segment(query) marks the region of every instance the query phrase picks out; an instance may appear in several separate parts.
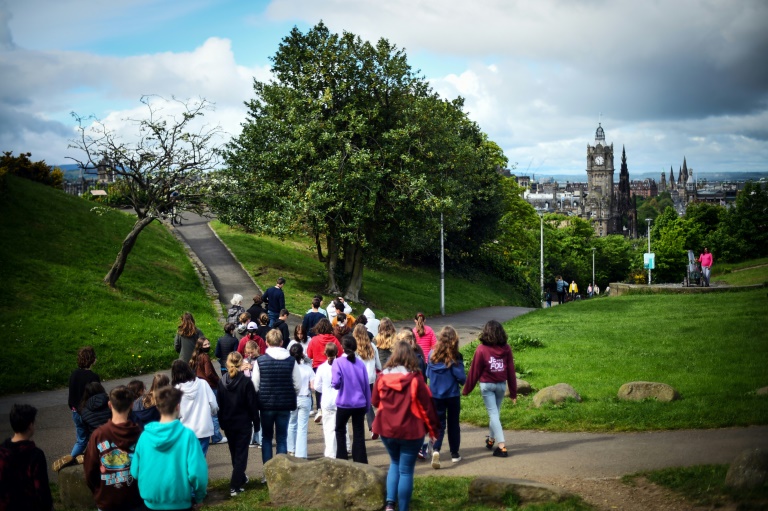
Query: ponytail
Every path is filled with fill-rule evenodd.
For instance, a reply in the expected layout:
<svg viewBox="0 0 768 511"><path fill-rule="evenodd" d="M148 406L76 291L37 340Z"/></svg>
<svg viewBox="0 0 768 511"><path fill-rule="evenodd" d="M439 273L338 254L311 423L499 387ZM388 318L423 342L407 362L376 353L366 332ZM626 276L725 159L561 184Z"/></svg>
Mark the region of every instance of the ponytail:
<svg viewBox="0 0 768 511"><path fill-rule="evenodd" d="M325 353L329 365L332 365L334 361L338 354L338 349L335 343L332 342L325 345Z"/></svg>
<svg viewBox="0 0 768 511"><path fill-rule="evenodd" d="M421 337L421 336L425 335L425 317L423 313L419 312L420 313L417 313L415 318L416 324L416 330L417 334Z"/></svg>
<svg viewBox="0 0 768 511"><path fill-rule="evenodd" d="M239 352L233 350L228 356L226 362L227 371L230 377L231 378L235 378L240 369L243 357Z"/></svg>

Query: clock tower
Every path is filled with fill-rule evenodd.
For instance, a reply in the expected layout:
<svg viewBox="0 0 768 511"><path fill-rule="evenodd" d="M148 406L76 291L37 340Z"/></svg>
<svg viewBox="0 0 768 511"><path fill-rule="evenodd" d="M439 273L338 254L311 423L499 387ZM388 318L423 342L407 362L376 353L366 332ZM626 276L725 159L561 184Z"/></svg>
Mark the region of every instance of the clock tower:
<svg viewBox="0 0 768 511"><path fill-rule="evenodd" d="M584 203L583 217L592 223L596 235L603 236L616 233L618 223L617 200L614 196L614 155L613 144L607 145L605 138L605 133L600 122L595 134L595 145L587 145L587 165L586 169L588 181L587 186L587 194Z"/></svg>

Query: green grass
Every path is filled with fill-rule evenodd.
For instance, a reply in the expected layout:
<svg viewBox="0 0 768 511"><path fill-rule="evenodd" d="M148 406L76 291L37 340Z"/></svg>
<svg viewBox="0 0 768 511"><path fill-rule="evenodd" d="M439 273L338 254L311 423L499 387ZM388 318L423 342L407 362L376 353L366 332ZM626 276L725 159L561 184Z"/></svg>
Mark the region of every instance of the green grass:
<svg viewBox="0 0 768 511"><path fill-rule="evenodd" d="M411 508L415 511L439 509L446 511L493 511L497 510L514 511L518 510L535 511L589 511L594 509L576 496L564 502L533 505L519 507L512 499L503 506L495 507L469 504L468 489L472 478L460 477L416 477ZM304 508L274 507L270 504L268 491L266 485L251 483L245 492L234 499L229 498L229 479L212 482L209 486L209 494L202 509L212 511L245 511L253 509L266 509L284 511L297 511Z"/></svg>
<svg viewBox="0 0 768 511"><path fill-rule="evenodd" d="M717 508L737 503L739 510L765 509L768 504L768 484L753 490L739 490L725 486L725 480L729 465L702 465L688 467L676 467L652 471L642 472L623 477L623 481L627 484L634 484L638 478L645 478L651 482L677 492L689 501L698 506L705 506Z"/></svg>
<svg viewBox="0 0 768 511"><path fill-rule="evenodd" d="M725 283L734 286L744 286L749 285L764 284L768 283L768 263L764 266L752 267L745 269L741 269L727 273L711 277L712 283Z"/></svg>
<svg viewBox="0 0 768 511"><path fill-rule="evenodd" d="M303 314L309 307L313 296L318 293L326 295L325 307L330 297L326 292L325 265L318 261L315 249L307 238L295 238L283 240L252 235L213 220L212 227L231 250L262 289L274 285L279 276L285 277L287 282L284 288L287 308L292 312ZM364 272L361 296L367 303L354 305L353 316L362 313L366 307L372 308L378 318L388 316L395 320L413 317L418 310L428 315L437 315L439 311L439 273L437 269L412 267L382 260L373 268L367 267ZM446 277L446 314L482 307L497 305L523 305L525 301L514 287L497 279L480 274L473 278L451 276L448 270Z"/></svg>
<svg viewBox="0 0 768 511"><path fill-rule="evenodd" d="M569 303L563 306L537 310L506 323L505 327L512 338L522 334L542 341L544 348L529 348L515 353L516 368L535 390L562 382L572 385L583 399L583 403L569 402L560 406L532 407L532 396L519 398L516 407L507 400L501 414L504 427L514 429L539 429L555 431L633 431L690 428L708 428L768 424L768 398L755 395L755 390L768 385L768 331L765 327L766 295L764 289L744 292L681 295L634 295ZM682 399L671 403L618 401L616 394L622 383L638 380L664 382L681 392ZM462 400L462 420L480 425L487 425L487 417L478 389ZM464 347L466 363L471 359L472 347Z"/></svg>
<svg viewBox="0 0 768 511"><path fill-rule="evenodd" d="M768 265L768 258L763 258L759 259L756 259L734 263L722 263L715 261L713 268L712 275L717 276L736 270L764 265Z"/></svg>
<svg viewBox="0 0 768 511"><path fill-rule="evenodd" d="M213 308L182 247L160 223L152 223L140 236L114 291L101 282L115 258L123 239L135 222L131 216L112 210L104 210L101 215L91 210L93 204L36 183L11 177L7 196L0 203L0 327L8 368L0 374L0 394L51 389L67 385L70 372L76 368L76 353L80 346L93 345L98 359L94 369L103 379L130 376L169 368L174 357L173 340L180 313L192 311L202 331L215 339L220 331Z"/></svg>

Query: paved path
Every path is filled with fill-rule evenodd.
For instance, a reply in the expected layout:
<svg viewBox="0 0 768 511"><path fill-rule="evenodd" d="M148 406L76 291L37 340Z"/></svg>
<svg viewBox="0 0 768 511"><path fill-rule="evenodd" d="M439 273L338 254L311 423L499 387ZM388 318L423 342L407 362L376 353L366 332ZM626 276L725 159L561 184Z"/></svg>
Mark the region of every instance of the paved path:
<svg viewBox="0 0 768 511"><path fill-rule="evenodd" d="M453 465L449 459L438 472L425 463L417 465L417 475L479 475L484 474L531 479L553 483L615 477L638 471L673 466L729 462L744 449L752 447L768 448L768 426L741 428L608 434L576 433L553 433L534 431L510 431L506 433L510 457L506 459L493 458L484 446L485 429L462 424L462 462ZM238 292L249 298L257 290L240 266L212 233L204 219L190 216L179 231L207 267L225 305L233 293ZM74 440L74 429L66 405L67 389L0 397L0 414L6 416L13 402L31 403L39 409L35 441L45 452L50 462L69 452ZM492 307L428 320L428 324L437 330L448 323L459 329L463 344L475 339L483 324L490 319L504 321L532 310L518 307ZM229 478L231 468L228 448L222 444L210 447L208 458L211 478ZM384 468L388 467L388 458L381 442L367 440L369 463ZM311 422L309 432L309 458L318 458L323 450L322 427ZM263 474L260 449L250 449L248 471L253 481ZM11 436L8 421L0 421L0 437ZM126 383L132 378L104 382L107 389ZM140 379L149 384L152 375L140 375ZM413 322L403 321L400 325L411 326ZM51 472L52 481L56 481L56 474Z"/></svg>

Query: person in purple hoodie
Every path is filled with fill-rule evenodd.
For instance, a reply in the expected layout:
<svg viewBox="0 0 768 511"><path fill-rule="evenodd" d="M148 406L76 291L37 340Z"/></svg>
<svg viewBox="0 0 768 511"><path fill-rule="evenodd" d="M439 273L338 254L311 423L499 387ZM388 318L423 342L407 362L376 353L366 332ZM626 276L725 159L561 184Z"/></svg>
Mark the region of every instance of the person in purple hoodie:
<svg viewBox="0 0 768 511"><path fill-rule="evenodd" d="M499 321L491 320L484 327L479 337L481 344L477 349L472 360L469 373L462 394L468 395L479 381L482 396L489 418L489 435L486 439L486 445L487 449L492 449L497 441L498 445L494 451L492 456L501 457L507 457L507 451L499 414L505 393L505 383L509 390L511 400L516 404L517 393L515 369L512 351L507 341L507 335Z"/></svg>
<svg viewBox="0 0 768 511"><path fill-rule="evenodd" d="M364 424L366 412L371 407L371 392L367 369L363 361L355 357L357 343L354 336L347 334L342 339L342 344L344 355L336 359L332 367L332 373L331 386L339 391L336 400L336 421L337 459L348 459L348 454L346 450L346 426L351 416L353 437L352 444L352 458L354 462L368 464L365 442L365 429Z"/></svg>

